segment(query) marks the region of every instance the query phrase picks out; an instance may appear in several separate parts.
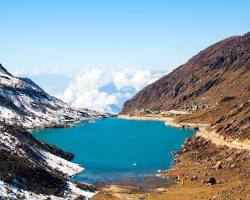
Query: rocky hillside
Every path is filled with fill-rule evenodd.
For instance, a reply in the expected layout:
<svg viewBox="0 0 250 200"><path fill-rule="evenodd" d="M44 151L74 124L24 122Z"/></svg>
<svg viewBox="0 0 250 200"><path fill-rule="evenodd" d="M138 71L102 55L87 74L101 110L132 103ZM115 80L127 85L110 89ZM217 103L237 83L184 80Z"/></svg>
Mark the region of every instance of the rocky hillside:
<svg viewBox="0 0 250 200"><path fill-rule="evenodd" d="M56 98L49 95L31 80L27 78L16 77L11 74L0 64L0 120L2 120L9 124L18 124L28 128L41 127L41 126L48 127L52 127L64 125L74 121L84 120L94 117L92 118L104 117L105 115L99 113L94 111L86 110L88 109L79 110L72 108L60 100Z"/></svg>
<svg viewBox="0 0 250 200"><path fill-rule="evenodd" d="M135 96L124 104L123 113L130 114L142 109L158 110L163 111L172 109L189 111L191 114L179 119L192 122L198 121L208 123L218 131L226 136L235 137L242 139L250 139L249 133L250 131L250 32L242 36L236 36L228 38L210 46L193 57L186 63L180 66L170 73L142 90Z"/></svg>
<svg viewBox="0 0 250 200"><path fill-rule="evenodd" d="M84 199L93 196L95 191L95 187L87 185L74 183L69 180L71 176L83 170L81 166L70 162L74 156L72 153L66 152L54 146L46 144L35 139L26 129L31 128L57 127L67 125L84 120L107 117L108 115L86 109L80 110L73 108L56 98L49 95L31 80L26 78L15 77L0 65L0 199L76 199L74 198Z"/></svg>
<svg viewBox="0 0 250 200"><path fill-rule="evenodd" d="M54 146L42 143L36 140L31 134L21 127L11 126L0 122L0 199L49 199L49 197L55 199L73 199L80 196L92 196L95 189L87 185L79 185L69 181L69 177L83 170L83 168L76 164L69 162L74 156L73 154L63 151Z"/></svg>

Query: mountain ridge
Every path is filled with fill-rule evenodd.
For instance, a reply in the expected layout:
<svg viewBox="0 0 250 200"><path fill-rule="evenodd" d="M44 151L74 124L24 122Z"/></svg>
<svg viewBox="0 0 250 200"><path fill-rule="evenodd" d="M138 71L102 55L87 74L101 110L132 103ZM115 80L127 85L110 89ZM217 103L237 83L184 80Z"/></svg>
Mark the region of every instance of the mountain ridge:
<svg viewBox="0 0 250 200"><path fill-rule="evenodd" d="M122 113L129 114L133 114L137 111L142 110L151 110L164 111L173 109L189 111L191 114L184 117L177 118L177 121L198 121L210 124L213 129L214 127L217 131L225 136L234 137L240 139L250 139L249 135L250 127L249 123L250 85L250 32L242 36L233 36L218 42L201 51L190 59L184 64L180 66L165 76L146 87L125 103L123 109Z"/></svg>
<svg viewBox="0 0 250 200"><path fill-rule="evenodd" d="M16 77L11 74L1 65L0 66L0 119L4 120L10 124L14 124L21 125L27 128L42 127L47 127L64 126L68 122L80 121L87 120L92 117L96 118L100 117L105 117L105 114L98 113L98 112L86 109L78 109L71 107L62 101L48 94L40 87L29 78Z"/></svg>

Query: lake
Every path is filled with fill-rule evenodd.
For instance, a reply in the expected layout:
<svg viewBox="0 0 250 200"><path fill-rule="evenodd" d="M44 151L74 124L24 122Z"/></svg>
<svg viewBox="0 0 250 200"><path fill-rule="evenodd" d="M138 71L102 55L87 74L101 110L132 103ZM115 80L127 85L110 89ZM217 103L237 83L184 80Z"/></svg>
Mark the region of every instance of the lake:
<svg viewBox="0 0 250 200"><path fill-rule="evenodd" d="M55 128L32 131L35 137L50 144L56 145L60 147L65 151L69 151L75 154L73 162L81 164L85 169L82 173L75 175L74 180L83 182L96 183L100 182L111 183L116 183L124 179L151 176L157 173L157 170L166 169L172 166L173 158L171 152L179 150L185 139L196 132L191 129L183 129L166 126L163 122L157 121L126 120L114 118L104 119L82 123L74 127L66 128Z"/></svg>

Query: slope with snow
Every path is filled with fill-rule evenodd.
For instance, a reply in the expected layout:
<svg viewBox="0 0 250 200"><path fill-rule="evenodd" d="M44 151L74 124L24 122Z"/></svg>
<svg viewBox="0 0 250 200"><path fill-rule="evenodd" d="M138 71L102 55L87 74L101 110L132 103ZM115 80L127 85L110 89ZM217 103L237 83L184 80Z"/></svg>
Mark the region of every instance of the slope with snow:
<svg viewBox="0 0 250 200"><path fill-rule="evenodd" d="M50 127L63 125L70 122L83 120L87 120L91 118L95 118L104 117L104 115L97 112L86 109L76 109L69 106L60 100L56 98L49 95L31 80L27 78L16 77L12 75L0 64L0 120L2 120L9 124L18 124L23 126L27 128L42 127Z"/></svg>
<svg viewBox="0 0 250 200"><path fill-rule="evenodd" d="M95 194L96 190L93 186L71 182L69 178L75 174L85 169L77 164L70 162L75 156L69 152L65 152L54 146L46 144L35 139L26 129L29 128L38 128L63 126L78 122L85 120L108 117L108 114L102 114L93 110L72 108L60 100L48 94L31 80L26 78L15 77L0 65L0 199L74 199L78 197L83 197L87 199Z"/></svg>

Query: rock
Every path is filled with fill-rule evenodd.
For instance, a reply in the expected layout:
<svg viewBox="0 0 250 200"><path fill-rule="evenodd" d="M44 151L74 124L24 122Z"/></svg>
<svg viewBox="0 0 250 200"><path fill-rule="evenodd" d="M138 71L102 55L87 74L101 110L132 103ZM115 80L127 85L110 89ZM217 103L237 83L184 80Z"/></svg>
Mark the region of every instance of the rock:
<svg viewBox="0 0 250 200"><path fill-rule="evenodd" d="M157 192L167 192L169 190L165 188L157 188L157 190L156 188Z"/></svg>
<svg viewBox="0 0 250 200"><path fill-rule="evenodd" d="M180 162L180 158L175 158L174 161L175 165L176 164Z"/></svg>
<svg viewBox="0 0 250 200"><path fill-rule="evenodd" d="M215 178L213 177L211 177L207 179L206 182L207 184L211 185L215 185L217 182Z"/></svg>
<svg viewBox="0 0 250 200"><path fill-rule="evenodd" d="M74 154L69 152L66 152L57 147L57 146L44 143L42 143L43 145L46 149L48 151L53 154L65 159L69 161L73 160L74 156Z"/></svg>
<svg viewBox="0 0 250 200"><path fill-rule="evenodd" d="M191 176L190 179L192 181L196 180L198 178L195 174L194 176Z"/></svg>
<svg viewBox="0 0 250 200"><path fill-rule="evenodd" d="M175 177L176 181L180 181L181 180L180 175L179 175Z"/></svg>
<svg viewBox="0 0 250 200"><path fill-rule="evenodd" d="M76 197L74 200L86 200L86 198L85 197L81 195L81 196Z"/></svg>
<svg viewBox="0 0 250 200"><path fill-rule="evenodd" d="M213 196L212 199L217 199L221 197L219 196L221 195L217 194Z"/></svg>
<svg viewBox="0 0 250 200"><path fill-rule="evenodd" d="M233 162L230 166L231 170L233 168L235 168L236 164L234 163Z"/></svg>
<svg viewBox="0 0 250 200"><path fill-rule="evenodd" d="M178 94L179 94L181 89L183 85L183 83L179 82L181 83L178 83L174 86L172 95L174 99Z"/></svg>
<svg viewBox="0 0 250 200"><path fill-rule="evenodd" d="M91 192L96 192L97 190L97 189L94 185L82 183L76 183L77 188L79 188L79 189Z"/></svg>
<svg viewBox="0 0 250 200"><path fill-rule="evenodd" d="M212 168L218 170L222 168L222 162L220 161L216 162L218 163Z"/></svg>

